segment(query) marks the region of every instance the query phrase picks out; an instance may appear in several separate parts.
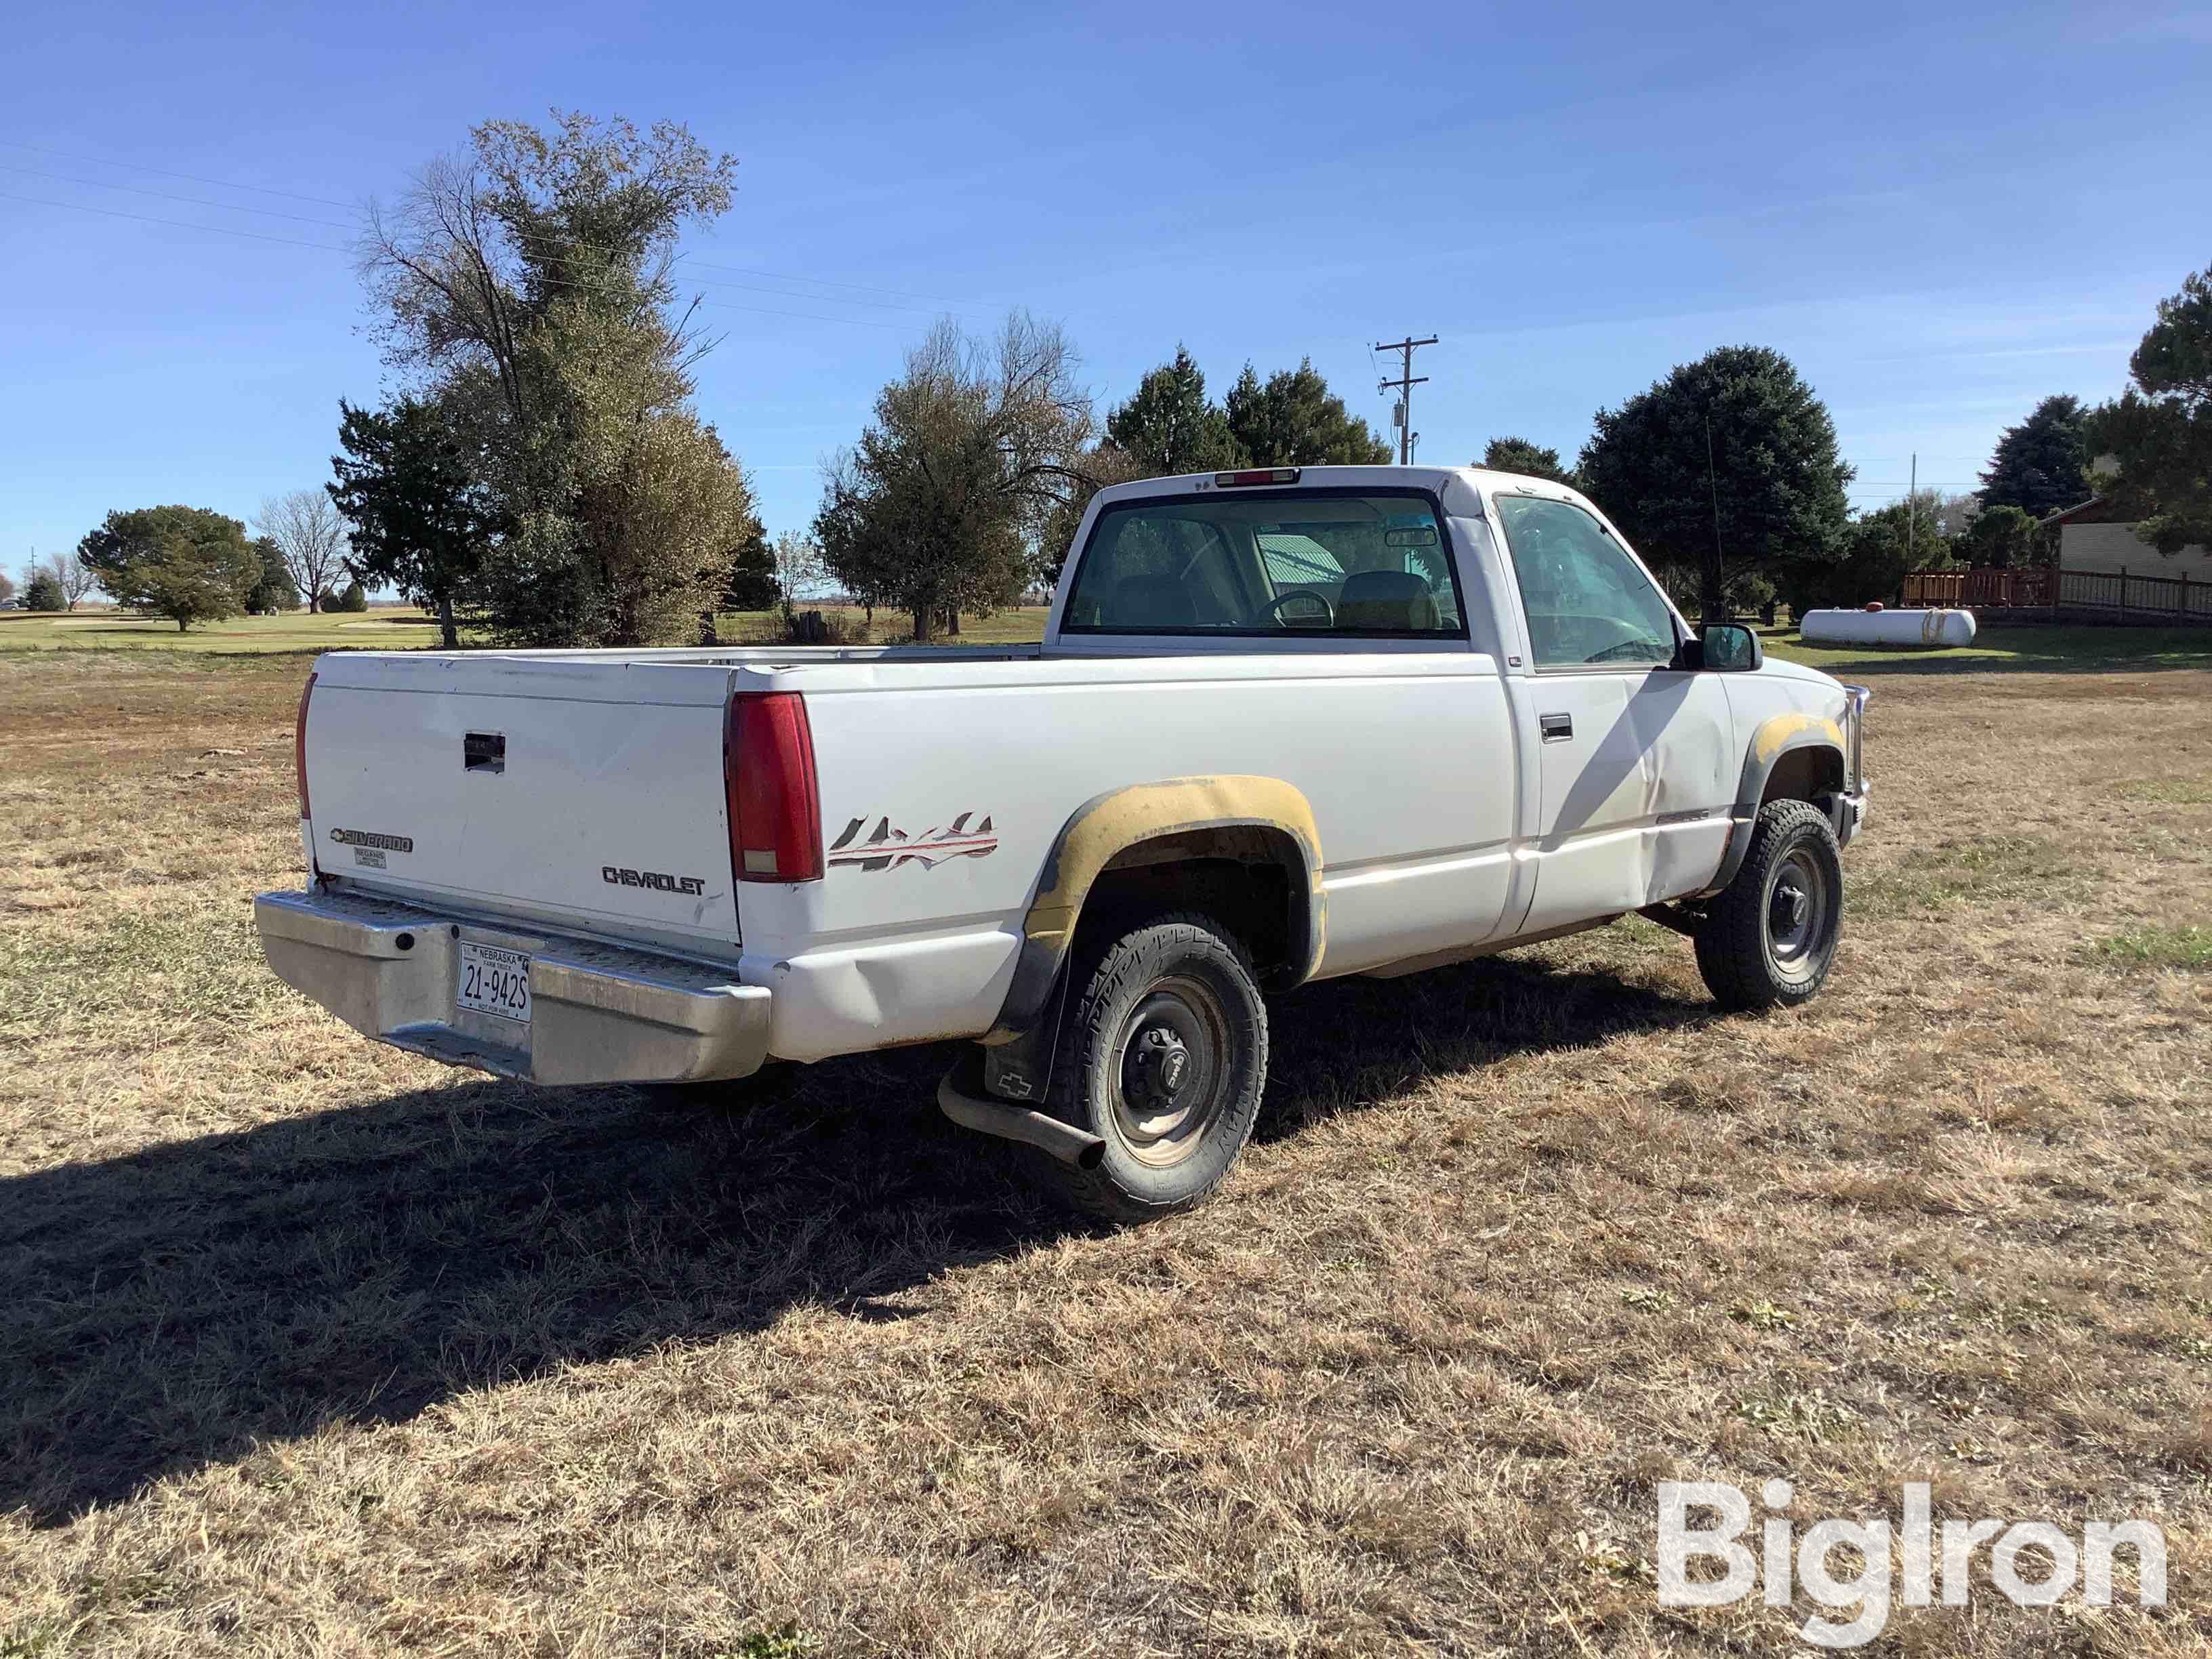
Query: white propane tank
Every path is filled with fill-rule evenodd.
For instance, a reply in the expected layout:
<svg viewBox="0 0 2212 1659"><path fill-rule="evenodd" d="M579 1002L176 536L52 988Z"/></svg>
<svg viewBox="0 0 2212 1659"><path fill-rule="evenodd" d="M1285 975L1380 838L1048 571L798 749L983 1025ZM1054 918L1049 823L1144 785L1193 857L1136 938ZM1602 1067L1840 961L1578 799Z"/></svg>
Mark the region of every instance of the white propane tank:
<svg viewBox="0 0 2212 1659"><path fill-rule="evenodd" d="M1977 624L1972 611L1954 609L1887 610L1871 606L1863 610L1823 609L1807 611L1800 622L1800 637L1808 644L1881 644L1936 647L1969 645L1976 636Z"/></svg>

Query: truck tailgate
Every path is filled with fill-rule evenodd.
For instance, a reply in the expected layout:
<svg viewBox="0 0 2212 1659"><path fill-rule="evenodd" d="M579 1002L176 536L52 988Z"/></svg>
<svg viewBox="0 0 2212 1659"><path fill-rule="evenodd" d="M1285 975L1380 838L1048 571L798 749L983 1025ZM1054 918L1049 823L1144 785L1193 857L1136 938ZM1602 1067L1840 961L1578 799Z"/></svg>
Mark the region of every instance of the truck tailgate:
<svg viewBox="0 0 2212 1659"><path fill-rule="evenodd" d="M521 654L453 656L349 653L321 659L308 703L305 741L313 851L322 874L362 893L438 898L457 906L714 957L734 957L739 935L726 826L721 741L730 673L726 665Z"/></svg>

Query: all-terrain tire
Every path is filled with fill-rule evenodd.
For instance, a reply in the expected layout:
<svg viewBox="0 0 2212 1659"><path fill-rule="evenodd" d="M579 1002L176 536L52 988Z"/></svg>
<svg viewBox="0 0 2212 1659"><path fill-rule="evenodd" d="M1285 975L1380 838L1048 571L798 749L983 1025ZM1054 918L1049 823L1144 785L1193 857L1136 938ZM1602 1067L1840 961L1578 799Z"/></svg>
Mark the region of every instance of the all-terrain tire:
<svg viewBox="0 0 2212 1659"><path fill-rule="evenodd" d="M1079 962L1054 1067L1049 1110L1103 1139L1103 1152L1095 1167L1085 1170L1038 1154L1043 1174L1062 1198L1084 1212L1119 1224L1145 1221L1196 1205L1221 1182L1251 1134L1266 1082L1268 1041L1267 1013L1249 955L1216 921L1201 914L1180 912L1127 932Z"/></svg>
<svg viewBox="0 0 2212 1659"><path fill-rule="evenodd" d="M1829 975L1840 933L1843 890L1838 845L1828 817L1808 802L1791 799L1771 802L1759 811L1745 860L1729 885L1709 902L1694 941L1701 975L1718 1003L1732 1010L1763 1010L1802 1004L1818 992Z"/></svg>

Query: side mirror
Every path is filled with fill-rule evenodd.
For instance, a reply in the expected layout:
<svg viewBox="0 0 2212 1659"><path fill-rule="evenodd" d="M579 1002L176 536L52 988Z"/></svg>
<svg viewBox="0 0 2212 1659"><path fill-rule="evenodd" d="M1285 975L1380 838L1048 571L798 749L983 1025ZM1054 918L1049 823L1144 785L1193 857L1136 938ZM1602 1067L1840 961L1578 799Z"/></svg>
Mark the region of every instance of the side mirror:
<svg viewBox="0 0 2212 1659"><path fill-rule="evenodd" d="M1759 669L1763 665L1763 651L1758 635L1751 627L1739 623L1716 623L1703 625L1698 633L1703 668L1716 672L1746 672Z"/></svg>

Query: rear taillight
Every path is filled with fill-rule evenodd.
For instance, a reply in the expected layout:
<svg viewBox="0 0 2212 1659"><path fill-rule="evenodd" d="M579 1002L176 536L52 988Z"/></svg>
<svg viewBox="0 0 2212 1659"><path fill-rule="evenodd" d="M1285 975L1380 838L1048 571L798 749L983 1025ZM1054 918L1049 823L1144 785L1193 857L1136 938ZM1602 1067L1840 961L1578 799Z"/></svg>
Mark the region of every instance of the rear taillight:
<svg viewBox="0 0 2212 1659"><path fill-rule="evenodd" d="M726 715L724 766L732 872L738 881L787 883L819 879L823 869L818 790L811 732L803 699L798 693L737 693L728 702Z"/></svg>
<svg viewBox="0 0 2212 1659"><path fill-rule="evenodd" d="M304 821L311 817L307 766L307 731L310 699L318 675L311 672L299 698L295 720L295 774L300 817Z"/></svg>

